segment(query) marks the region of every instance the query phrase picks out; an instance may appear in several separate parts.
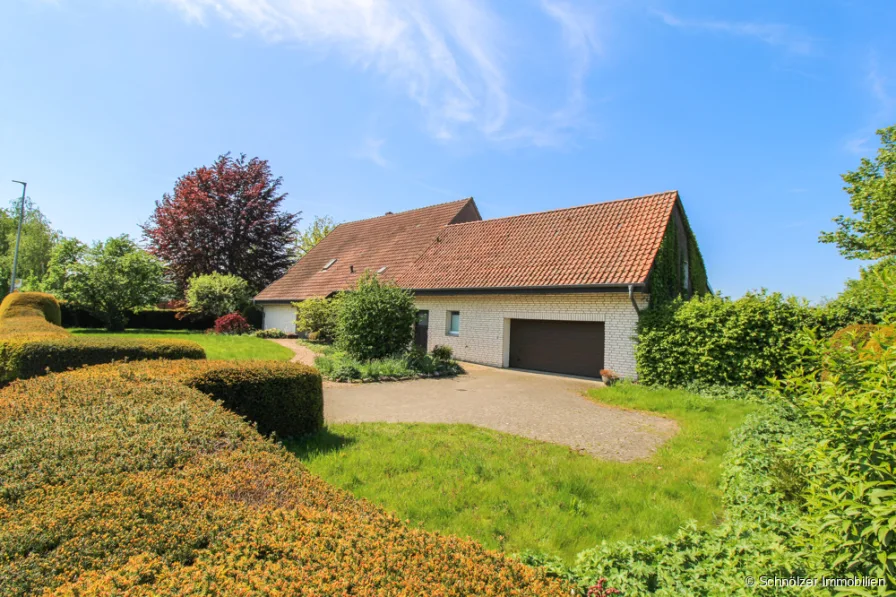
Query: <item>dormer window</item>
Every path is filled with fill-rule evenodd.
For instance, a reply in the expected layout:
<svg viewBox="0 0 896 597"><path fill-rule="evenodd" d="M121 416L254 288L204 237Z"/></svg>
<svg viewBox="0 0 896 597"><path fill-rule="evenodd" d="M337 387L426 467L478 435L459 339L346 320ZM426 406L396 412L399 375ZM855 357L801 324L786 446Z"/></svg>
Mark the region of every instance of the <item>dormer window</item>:
<svg viewBox="0 0 896 597"><path fill-rule="evenodd" d="M336 260L335 258L330 260L323 266L322 270L325 271L329 269L336 263L337 259Z"/></svg>

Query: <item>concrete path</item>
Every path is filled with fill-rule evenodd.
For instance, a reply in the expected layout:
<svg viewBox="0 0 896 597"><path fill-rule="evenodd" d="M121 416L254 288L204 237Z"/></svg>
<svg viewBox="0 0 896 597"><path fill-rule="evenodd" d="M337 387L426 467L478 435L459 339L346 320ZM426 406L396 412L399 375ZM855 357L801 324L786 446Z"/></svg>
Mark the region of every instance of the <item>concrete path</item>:
<svg viewBox="0 0 896 597"><path fill-rule="evenodd" d="M630 461L649 457L659 445L675 434L678 428L675 421L655 415L597 404L581 395L587 389L603 385L596 381L489 367L463 363L467 374L454 378L359 384L326 383L324 392L325 420L329 423L390 422L444 423L467 423L538 440L560 444L609 460Z"/></svg>

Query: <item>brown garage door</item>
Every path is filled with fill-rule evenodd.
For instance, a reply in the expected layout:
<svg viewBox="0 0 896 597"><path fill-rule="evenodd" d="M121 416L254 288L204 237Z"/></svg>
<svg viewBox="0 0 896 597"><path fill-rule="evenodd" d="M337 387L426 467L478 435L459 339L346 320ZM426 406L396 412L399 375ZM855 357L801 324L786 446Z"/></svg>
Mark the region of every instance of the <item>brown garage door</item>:
<svg viewBox="0 0 896 597"><path fill-rule="evenodd" d="M510 367L592 377L600 377L600 371L604 365L604 322L559 321L512 319L510 329Z"/></svg>

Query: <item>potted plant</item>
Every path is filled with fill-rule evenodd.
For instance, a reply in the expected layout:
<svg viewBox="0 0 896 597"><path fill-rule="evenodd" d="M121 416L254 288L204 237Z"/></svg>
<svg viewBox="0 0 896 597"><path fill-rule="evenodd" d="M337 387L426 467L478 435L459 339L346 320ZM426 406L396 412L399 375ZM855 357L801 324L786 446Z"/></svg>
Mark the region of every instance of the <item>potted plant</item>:
<svg viewBox="0 0 896 597"><path fill-rule="evenodd" d="M621 378L615 372L609 369L601 369L600 373L602 380L605 384L610 386Z"/></svg>

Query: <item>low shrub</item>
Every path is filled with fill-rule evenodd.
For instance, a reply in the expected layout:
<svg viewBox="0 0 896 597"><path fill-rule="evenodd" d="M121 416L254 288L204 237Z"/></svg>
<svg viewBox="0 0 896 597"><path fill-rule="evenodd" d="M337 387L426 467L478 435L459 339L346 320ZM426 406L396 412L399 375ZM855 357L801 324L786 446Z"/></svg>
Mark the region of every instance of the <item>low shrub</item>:
<svg viewBox="0 0 896 597"><path fill-rule="evenodd" d="M213 327L215 318L188 311L183 307L144 309L127 312L126 329L179 330L205 330ZM60 303L62 314L62 327L67 328L105 328L103 321L87 310L66 302ZM169 304L177 305L177 301L169 301Z"/></svg>
<svg viewBox="0 0 896 597"><path fill-rule="evenodd" d="M52 296L38 293L14 293L6 297L0 305L0 383L37 376L49 372L58 372L83 366L126 360L161 359L205 359L205 353L202 347L194 342L179 340L123 339L115 338L78 338L70 336L67 331L46 319L45 312L60 320L58 304Z"/></svg>
<svg viewBox="0 0 896 597"><path fill-rule="evenodd" d="M80 370L76 375L86 377L102 376L145 381L170 381L194 388L222 402L224 406L254 422L261 433L268 434L274 432L281 437L294 437L318 431L323 425L323 398L320 372L303 364L272 361L217 361L161 360L99 366Z"/></svg>
<svg viewBox="0 0 896 597"><path fill-rule="evenodd" d="M263 438L236 415L211 402L202 392L177 384L80 373L47 376L17 383L0 392L0 594L15 597L49 594L87 597L124 594L133 596L178 595L436 595L455 597L470 595L544 596L568 594L568 588L543 574L473 542L405 526L390 513L323 482L283 448Z"/></svg>
<svg viewBox="0 0 896 597"><path fill-rule="evenodd" d="M402 355L364 361L355 358L347 353L336 350L315 357L315 364L325 378L334 381L365 381L398 380L427 377L453 376L463 372L462 368L455 361L438 359L421 351L412 350Z"/></svg>
<svg viewBox="0 0 896 597"><path fill-rule="evenodd" d="M341 302L339 296L331 298L313 297L293 304L296 310L296 330L307 334L309 338L314 335L317 340L331 341L335 336Z"/></svg>
<svg viewBox="0 0 896 597"><path fill-rule="evenodd" d="M218 334L233 335L240 335L247 334L251 331L251 327L245 318L240 313L230 313L215 320L213 331Z"/></svg>
<svg viewBox="0 0 896 597"><path fill-rule="evenodd" d="M273 339L279 339L286 338L287 334L281 330L274 328L268 328L266 329L262 329L255 332L255 336L260 338Z"/></svg>
<svg viewBox="0 0 896 597"><path fill-rule="evenodd" d="M446 345L437 345L433 347L431 353L432 357L437 360L446 361L452 360L453 355L453 351L451 347Z"/></svg>

